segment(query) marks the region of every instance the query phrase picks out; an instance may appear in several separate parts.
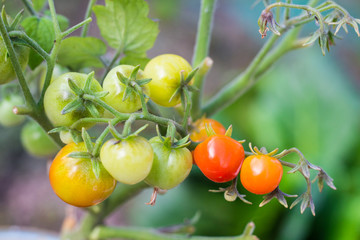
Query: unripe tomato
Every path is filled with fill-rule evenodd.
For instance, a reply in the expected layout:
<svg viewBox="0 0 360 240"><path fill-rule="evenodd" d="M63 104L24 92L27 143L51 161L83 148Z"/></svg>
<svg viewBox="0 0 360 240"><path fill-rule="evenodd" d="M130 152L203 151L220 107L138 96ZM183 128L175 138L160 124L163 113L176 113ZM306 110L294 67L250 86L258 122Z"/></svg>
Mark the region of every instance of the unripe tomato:
<svg viewBox="0 0 360 240"><path fill-rule="evenodd" d="M255 194L266 194L271 192L276 189L280 182L282 177L283 171L282 166L279 160L273 157L265 155L253 155L246 158L241 168L240 177L241 182L245 189Z"/></svg>
<svg viewBox="0 0 360 240"><path fill-rule="evenodd" d="M61 140L64 144L69 144L74 142L74 141L71 135L70 131L60 131L59 136Z"/></svg>
<svg viewBox="0 0 360 240"><path fill-rule="evenodd" d="M190 139L195 142L201 142L205 140L208 136L206 129L206 126L211 127L217 135L225 135L226 131L225 127L219 122L213 119L206 118L202 118L197 120L194 124L194 128L191 130L190 135Z"/></svg>
<svg viewBox="0 0 360 240"><path fill-rule="evenodd" d="M154 187L166 190L176 187L178 185L186 179L190 172L192 167L192 156L190 152L187 148L182 148L174 149L170 147L164 145L164 144L159 137L154 137L149 141L154 151L154 161L150 172L148 176L146 177L145 182Z"/></svg>
<svg viewBox="0 0 360 240"><path fill-rule="evenodd" d="M100 154L100 158L104 166L109 173L118 181L122 183L129 184L134 184L138 183L146 178L150 172L153 161L154 155L153 150L149 142L144 138L140 136L131 136L127 138L122 140L111 139L104 144L101 149Z"/></svg>
<svg viewBox="0 0 360 240"><path fill-rule="evenodd" d="M181 102L180 94L173 98L171 102L168 102L180 85L181 76L179 72L183 71L185 79L192 70L191 65L183 58L177 55L169 54L163 54L151 59L144 69L145 75L152 79L150 83L148 84L150 89L150 98L156 103L162 106L167 107L171 107L175 106Z"/></svg>
<svg viewBox="0 0 360 240"><path fill-rule="evenodd" d="M45 111L47 116L54 126L65 126L70 127L73 123L82 118L92 117L89 111L83 106L76 110L66 114L62 115L61 112L66 105L72 101L77 97L74 92L70 88L68 82L69 79L73 80L80 88L84 88L85 82L87 78L86 74L70 72L60 76L52 82L46 91L44 99L44 103ZM99 92L103 90L102 89L98 81L97 82L94 78L91 83L91 90L95 92ZM79 130L83 127L89 127L94 124L87 124L78 126ZM101 115L103 112L103 108L96 106L96 107Z"/></svg>
<svg viewBox="0 0 360 240"><path fill-rule="evenodd" d="M140 96L134 91L129 94L128 98L124 101L122 100L125 92L126 86L120 82L116 73L119 72L125 76L125 77L129 78L132 72L135 67L130 65L119 65L111 70L104 79L103 86L104 91L108 91L110 93L104 97L104 101L120 112L129 113L135 112L141 108L141 103ZM146 79L146 78L142 70L139 70L136 76L136 79ZM147 84L141 86L144 94L149 95L149 88Z"/></svg>
<svg viewBox="0 0 360 240"><path fill-rule="evenodd" d="M194 159L196 164L205 176L211 180L215 182L221 183L226 182L232 180L237 177L239 172L245 156L244 151L242 144L235 140L230 137L223 135L214 135L209 137L203 142L198 145L195 149L194 154Z"/></svg>
<svg viewBox="0 0 360 240"><path fill-rule="evenodd" d="M37 122L31 120L31 121L27 122L22 129L21 134L21 142L26 151L30 154L37 157L48 157L55 154L59 149L57 145L51 138L42 128Z"/></svg>
<svg viewBox="0 0 360 240"><path fill-rule="evenodd" d="M0 124L6 127L15 126L20 124L25 120L25 116L21 115L18 115L14 114L13 110L13 106L25 104L23 98L17 95L12 95L10 96L5 98L0 101Z"/></svg>
<svg viewBox="0 0 360 240"><path fill-rule="evenodd" d="M98 179L96 176L92 168L91 159L85 158L75 158L69 157L69 154L76 152L82 152L86 151L85 143L74 144L76 143L71 143L62 148L56 156L50 167L49 174L50 183L57 196L67 203L79 207L87 207L95 205L105 200L112 193L116 186L116 182L112 176L104 169L103 165L99 161L100 169Z"/></svg>
<svg viewBox="0 0 360 240"><path fill-rule="evenodd" d="M2 36L0 36L0 60L1 58L0 65L0 85L5 84L15 79L16 78L16 74L14 70L10 59L7 55L8 53L4 42ZM28 62L29 54L29 48L22 45L13 44L16 55L23 70L26 68Z"/></svg>

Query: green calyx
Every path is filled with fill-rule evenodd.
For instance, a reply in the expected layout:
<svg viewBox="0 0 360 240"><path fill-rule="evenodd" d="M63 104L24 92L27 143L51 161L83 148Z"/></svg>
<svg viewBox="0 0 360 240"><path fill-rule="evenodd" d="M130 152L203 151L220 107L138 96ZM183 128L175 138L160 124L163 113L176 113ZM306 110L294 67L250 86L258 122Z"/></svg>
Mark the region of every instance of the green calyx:
<svg viewBox="0 0 360 240"><path fill-rule="evenodd" d="M189 84L196 74L198 72L199 68L198 67L194 69L193 69L185 79L184 75L184 71L181 71L180 74L180 85L176 90L172 96L170 97L169 102L171 102L174 98L180 94L182 97L182 98L184 97L186 92L191 92L198 91L200 90L195 87L190 85ZM184 102L183 100L182 102Z"/></svg>
<svg viewBox="0 0 360 240"><path fill-rule="evenodd" d="M79 130L70 128L69 127L61 126L62 127L57 127L53 129L48 132L49 134L58 133L66 133L66 132L70 133L70 135L74 143L75 142L77 144L83 141L82 136L82 134ZM63 142L66 144L67 144L67 142Z"/></svg>
<svg viewBox="0 0 360 240"><path fill-rule="evenodd" d="M131 126L132 124L136 119L135 115L130 115L130 116L126 122L125 123L122 134L119 133L111 122L109 122L109 129L114 138L118 140L123 140L132 137L136 136L139 134L148 127L148 124L145 125L140 128L134 132L131 132Z"/></svg>
<svg viewBox="0 0 360 240"><path fill-rule="evenodd" d="M141 65L137 65L133 70L130 75L130 77L125 77L122 73L118 72L116 73L119 80L126 87L124 92L122 101L124 101L134 92L140 96L141 97L145 96L143 95L142 86L149 83L152 79L150 78L141 79L137 79L137 75Z"/></svg>
<svg viewBox="0 0 360 240"><path fill-rule="evenodd" d="M88 76L85 83L84 88L82 89L71 79L69 77L68 82L70 88L74 93L77 97L63 108L61 112L63 115L74 111L80 108L85 107L90 113L94 118L98 118L102 116L96 107L95 103L89 100L85 99L86 96L92 96L99 99L104 97L109 93L105 91L97 92L95 92L91 90L91 83L93 80L94 76L94 72L91 72Z"/></svg>
<svg viewBox="0 0 360 240"><path fill-rule="evenodd" d="M175 139L176 129L174 125L175 124L170 123L168 126L166 135L164 138L161 134L158 125L156 125L156 129L158 136L158 137L160 140L164 145L165 146L169 148L176 149L183 148L188 146L192 143L189 140L190 135L188 135L183 138L179 140Z"/></svg>

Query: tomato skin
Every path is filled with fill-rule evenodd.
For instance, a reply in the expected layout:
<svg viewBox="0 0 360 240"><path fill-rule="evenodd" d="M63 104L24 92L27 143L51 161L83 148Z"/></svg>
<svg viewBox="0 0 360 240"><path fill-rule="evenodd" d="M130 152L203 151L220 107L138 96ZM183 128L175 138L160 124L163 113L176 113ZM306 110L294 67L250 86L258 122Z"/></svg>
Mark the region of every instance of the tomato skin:
<svg viewBox="0 0 360 240"><path fill-rule="evenodd" d="M161 189L168 190L175 187L185 180L189 174L192 168L192 156L189 150L186 148L173 149L166 146L164 144L159 137L154 137L149 141L154 151L154 160L151 171L145 180L146 183L154 187L157 187Z"/></svg>
<svg viewBox="0 0 360 240"><path fill-rule="evenodd" d="M72 101L77 97L70 88L68 84L68 79L73 80L80 88L84 87L87 76L86 74L77 73L73 72L69 72L64 74L60 76L52 82L46 91L44 99L44 103L45 111L47 116L54 126L65 126L70 127L73 123L82 118L92 117L89 111L83 106L76 110L66 114L62 115L61 112L66 105ZM103 90L102 89L98 81L97 82L94 78L91 83L91 90L95 92L99 92ZM94 124L85 124L78 126L78 130L84 127L90 127ZM100 114L102 114L104 110L100 107L96 106Z"/></svg>
<svg viewBox="0 0 360 240"><path fill-rule="evenodd" d="M22 129L21 134L21 142L27 152L32 155L36 157L48 157L55 154L59 149L57 145L51 138L42 128L37 122L33 121L28 121Z"/></svg>
<svg viewBox="0 0 360 240"><path fill-rule="evenodd" d="M9 57L6 58L7 50L4 42L2 36L0 36L0 60L1 58L0 65L0 85L5 84L15 79L16 78L16 74L13 68L11 61ZM29 54L29 48L27 47L15 44L14 47L15 52L21 66L22 70L25 70L26 67L28 62Z"/></svg>
<svg viewBox="0 0 360 240"><path fill-rule="evenodd" d="M180 72L184 70L184 77L185 79L192 70L191 65L183 58L177 55L171 54L164 54L156 57L150 60L146 66L144 70L145 75L153 79L148 85L150 89L150 98L156 103L162 106L167 107L172 107L178 105L181 101L180 94L173 98L171 102L169 102L170 99L180 85L181 78Z"/></svg>
<svg viewBox="0 0 360 240"><path fill-rule="evenodd" d="M206 125L212 128L217 135L225 135L226 131L225 127L219 122L213 119L206 118L202 118L197 120L194 124L194 128L191 130L190 135L190 139L195 142L201 142L205 140L208 136L206 129Z"/></svg>
<svg viewBox="0 0 360 240"><path fill-rule="evenodd" d="M23 105L24 101L22 97L16 95L12 95L0 101L0 124L6 127L8 127L15 126L20 124L25 120L25 116L21 115L17 115L13 113L13 107L17 105Z"/></svg>
<svg viewBox="0 0 360 240"><path fill-rule="evenodd" d="M100 153L100 158L106 170L119 182L132 185L140 182L145 179L148 175L151 169L153 162L154 155L153 150L149 142L144 138L140 136L131 136L127 138L122 140L111 139L106 142L102 147Z"/></svg>
<svg viewBox="0 0 360 240"><path fill-rule="evenodd" d="M118 72L122 73L125 77L129 78L132 72L135 67L130 65L119 65L111 70L107 75L104 80L103 85L103 90L109 92L109 94L105 96L104 101L114 108L120 112L127 113L131 113L136 111L141 108L141 102L140 97L136 92L132 92L125 101L122 100L126 87L118 78L116 73ZM141 86L144 94L148 96L150 95L150 91L147 83ZM139 70L136 77L138 80L147 78L142 70Z"/></svg>
<svg viewBox="0 0 360 240"><path fill-rule="evenodd" d="M74 144L76 143L71 143L62 148L57 155L51 165L49 172L50 183L57 196L67 203L77 207L87 207L95 205L105 200L113 191L115 189L116 183L115 179L105 170L101 163L99 163L100 169L99 178L96 177L92 169L91 159L82 158L84 159L67 157L71 152L77 152L86 151L85 143Z"/></svg>
<svg viewBox="0 0 360 240"><path fill-rule="evenodd" d="M282 165L278 159L265 155L253 155L246 158L242 166L240 174L240 178L241 182L245 189L255 194L266 194L271 192L276 189L280 182L282 177L283 171Z"/></svg>
<svg viewBox="0 0 360 240"><path fill-rule="evenodd" d="M220 183L227 182L232 180L237 177L239 172L245 156L244 151L242 144L231 138L227 136L223 135L214 135L209 137L203 142L198 145L195 149L194 154L195 163L206 177L215 182Z"/></svg>

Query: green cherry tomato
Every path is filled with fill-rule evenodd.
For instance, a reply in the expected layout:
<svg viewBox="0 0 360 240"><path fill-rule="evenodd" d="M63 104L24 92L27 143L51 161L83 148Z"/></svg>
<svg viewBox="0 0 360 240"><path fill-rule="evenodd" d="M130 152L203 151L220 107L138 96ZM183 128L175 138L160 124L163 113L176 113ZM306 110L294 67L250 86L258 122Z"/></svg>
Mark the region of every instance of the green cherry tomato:
<svg viewBox="0 0 360 240"><path fill-rule="evenodd" d="M47 157L55 154L59 149L59 148L56 144L51 138L42 128L37 122L31 120L31 121L27 122L23 128L22 127L21 136L21 141L23 146L28 153L34 156L39 157Z"/></svg>
<svg viewBox="0 0 360 240"><path fill-rule="evenodd" d="M61 112L66 105L72 101L77 97L73 91L69 88L68 81L69 79L73 80L79 87L83 89L87 78L86 74L70 72L60 76L52 82L46 91L44 99L44 103L45 111L47 116L54 126L65 126L70 127L73 123L82 118L92 117L91 113L83 106L69 113L62 115ZM91 90L95 92L99 92L103 90L102 89L98 81L97 82L94 78L91 83ZM94 125L92 124L78 125L79 130L83 127L90 127ZM103 112L103 108L95 106L101 115Z"/></svg>
<svg viewBox="0 0 360 240"><path fill-rule="evenodd" d="M134 184L138 183L146 178L150 171L153 161L154 155L153 150L149 142L144 138L140 136L131 136L127 138L122 140L111 139L104 144L101 149L100 154L100 158L106 170L118 181L122 183L129 184Z"/></svg>
<svg viewBox="0 0 360 240"><path fill-rule="evenodd" d="M154 187L157 187L161 189L167 190L175 187L185 180L189 174L192 168L193 161L191 152L187 148L183 148L173 149L171 147L165 146L159 137L154 137L149 141L154 151L154 160L151 171L145 180L146 183Z"/></svg>
<svg viewBox="0 0 360 240"><path fill-rule="evenodd" d="M5 84L15 79L16 78L16 74L14 70L10 59L4 42L2 37L0 35L0 85ZM28 62L29 54L29 48L21 45L16 45L15 43L14 48L15 52L23 71L26 67Z"/></svg>
<svg viewBox="0 0 360 240"><path fill-rule="evenodd" d="M25 120L25 116L21 115L17 115L13 113L13 107L17 105L21 105L25 103L24 102L23 98L17 95L11 95L0 101L0 124L6 127L15 126L20 124Z"/></svg>
<svg viewBox="0 0 360 240"><path fill-rule="evenodd" d="M85 144L83 142L78 144L73 143L69 144L62 148L56 156L50 167L49 174L50 183L57 196L67 203L79 207L87 207L95 205L105 200L113 191L115 189L116 183L115 179L105 170L101 163L99 163L99 173L98 178L94 173L92 165L93 160L85 158L75 158L69 157L69 154L76 152L85 152L86 150Z"/></svg>
<svg viewBox="0 0 360 240"><path fill-rule="evenodd" d="M123 102L123 97L125 92L126 86L118 80L117 72L119 72L129 79L131 73L135 67L130 65L119 65L111 70L107 75L104 80L103 85L103 90L109 92L109 94L105 96L104 100L108 104L120 112L127 113L131 113L136 111L141 108L141 101L139 96L134 90L129 94L127 99ZM138 80L146 78L143 71L139 70L136 77ZM149 88L147 84L141 86L144 94L149 96Z"/></svg>
<svg viewBox="0 0 360 240"><path fill-rule="evenodd" d="M180 85L181 77L181 71L183 71L185 79L192 70L191 65L183 58L177 55L169 54L165 54L156 57L150 60L146 66L144 70L145 75L151 78L151 82L148 84L150 88L150 98L156 103L162 106L167 107L171 107L175 106L181 102L180 93L176 96L169 102L171 98Z"/></svg>

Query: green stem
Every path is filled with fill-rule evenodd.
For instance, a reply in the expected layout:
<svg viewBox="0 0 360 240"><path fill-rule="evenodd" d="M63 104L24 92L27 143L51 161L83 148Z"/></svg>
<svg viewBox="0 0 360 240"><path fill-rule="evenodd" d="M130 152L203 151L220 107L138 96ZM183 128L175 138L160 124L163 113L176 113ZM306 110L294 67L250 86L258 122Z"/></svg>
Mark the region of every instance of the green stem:
<svg viewBox="0 0 360 240"><path fill-rule="evenodd" d="M50 56L38 43L28 36L25 32L19 31L13 31L9 32L9 34L10 37L15 37L19 38L23 40L34 50L45 60L48 61L50 60Z"/></svg>
<svg viewBox="0 0 360 240"><path fill-rule="evenodd" d="M146 101L145 96L141 87L137 84L134 85L134 86L136 90L136 92L140 98L142 107L142 111L144 115L148 115L149 113L149 112Z"/></svg>
<svg viewBox="0 0 360 240"><path fill-rule="evenodd" d="M64 32L62 34L62 38L64 38L68 35L75 31L83 26L85 26L92 21L92 18L88 17L90 18L88 18L81 22L70 28Z"/></svg>
<svg viewBox="0 0 360 240"><path fill-rule="evenodd" d="M154 240L152 239L161 240L180 240L184 239L193 240L245 240L258 239L252 236L255 226L251 221L246 227L242 235L227 237L217 237L195 236L189 236L185 234L173 234L163 233L159 231L149 228L129 227L113 227L99 226L91 233L90 238L92 240L115 238L139 240Z"/></svg>
<svg viewBox="0 0 360 240"><path fill-rule="evenodd" d="M272 48L279 36L273 34L253 60L247 68L244 73L239 75L219 91L204 107L202 111L206 116L210 116L223 109L231 104L235 101L245 92L252 86L254 80L253 76L258 66Z"/></svg>
<svg viewBox="0 0 360 240"><path fill-rule="evenodd" d="M110 71L115 63L122 53L122 49L123 51L122 47L120 47L115 54L112 60L106 68L106 69L103 75L102 80L104 80L109 71Z"/></svg>
<svg viewBox="0 0 360 240"><path fill-rule="evenodd" d="M187 131L188 127L188 122L190 114L190 112L192 108L192 99L190 94L188 90L189 89L184 89L182 95L183 93L183 98L185 101L185 113L183 117L182 127Z"/></svg>
<svg viewBox="0 0 360 240"><path fill-rule="evenodd" d="M0 18L0 31L7 50L9 55L10 60L17 76L20 85L23 92L26 103L34 112L36 109L36 104L34 99L30 91L26 81L23 73L22 68L19 62L13 46L5 26L2 16Z"/></svg>
<svg viewBox="0 0 360 240"><path fill-rule="evenodd" d="M212 27L214 11L215 10L216 0L202 0L201 5L196 41L194 52L192 66L196 67L209 55L209 51L211 36ZM199 91L192 94L192 100L193 104L192 109L192 113L193 121L200 117L201 107L202 92L203 84L206 74L202 74L202 75L198 73L195 77L195 80L193 85L199 89Z"/></svg>
<svg viewBox="0 0 360 240"><path fill-rule="evenodd" d="M23 3L27 9L32 15L37 16L38 16L37 12L36 11L33 7L31 2L28 0L22 0Z"/></svg>
<svg viewBox="0 0 360 240"><path fill-rule="evenodd" d="M89 0L87 8L84 19L87 19L91 17L92 9L97 0ZM82 30L81 37L86 37L89 29L89 24L87 24L89 23L85 24Z"/></svg>

